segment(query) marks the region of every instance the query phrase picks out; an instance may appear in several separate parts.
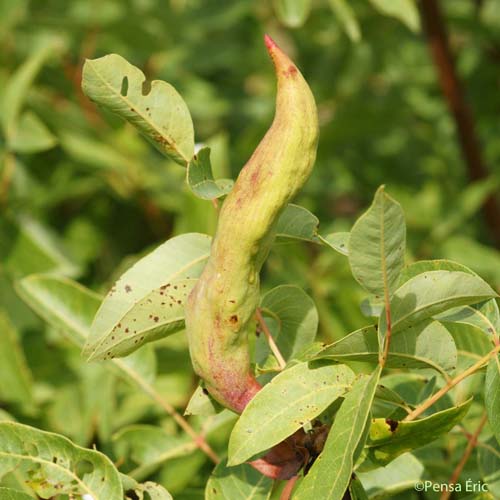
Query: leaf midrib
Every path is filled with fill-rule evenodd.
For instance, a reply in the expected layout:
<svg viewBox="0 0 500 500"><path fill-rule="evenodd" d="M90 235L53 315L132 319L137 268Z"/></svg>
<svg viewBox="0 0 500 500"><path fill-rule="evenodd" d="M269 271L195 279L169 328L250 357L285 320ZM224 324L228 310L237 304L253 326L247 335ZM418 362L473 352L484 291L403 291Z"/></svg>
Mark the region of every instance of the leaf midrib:
<svg viewBox="0 0 500 500"><path fill-rule="evenodd" d="M99 73L92 62L93 61L88 61L90 67L94 73L104 85L114 93L116 98L117 97L122 100L128 107L133 109L152 129L168 142L169 146L186 162L186 166L189 162L189 159L179 150L176 142L168 135L161 131L155 123L148 120L144 114L138 109L136 105L125 96L124 96L108 83L104 76Z"/></svg>
<svg viewBox="0 0 500 500"><path fill-rule="evenodd" d="M295 407L308 398L310 398L314 393L314 397L326 391L332 390L332 388L344 388L350 387L350 384L334 384L317 390L313 393L309 392L303 396L295 400L294 400L293 404L283 407L281 411L277 412L266 422L265 426L268 426L277 419L292 408ZM249 438L247 438L232 455L234 456L238 456L239 452L244 448ZM261 432L265 425L260 426L260 432ZM259 453L257 451L253 453Z"/></svg>

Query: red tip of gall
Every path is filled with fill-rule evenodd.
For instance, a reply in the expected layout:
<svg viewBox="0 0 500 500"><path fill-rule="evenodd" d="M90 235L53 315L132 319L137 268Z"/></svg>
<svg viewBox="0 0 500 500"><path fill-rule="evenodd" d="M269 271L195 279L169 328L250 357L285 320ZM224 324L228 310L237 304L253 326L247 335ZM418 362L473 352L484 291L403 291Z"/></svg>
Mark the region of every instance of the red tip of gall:
<svg viewBox="0 0 500 500"><path fill-rule="evenodd" d="M264 36L264 40L268 51L270 53L277 47L276 43L274 41L269 35L265 34Z"/></svg>

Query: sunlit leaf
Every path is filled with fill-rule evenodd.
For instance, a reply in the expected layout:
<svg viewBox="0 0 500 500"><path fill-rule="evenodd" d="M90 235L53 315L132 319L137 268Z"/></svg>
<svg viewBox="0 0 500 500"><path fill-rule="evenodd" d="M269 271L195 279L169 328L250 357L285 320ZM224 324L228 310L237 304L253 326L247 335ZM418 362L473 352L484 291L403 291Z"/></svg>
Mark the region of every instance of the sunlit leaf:
<svg viewBox="0 0 500 500"><path fill-rule="evenodd" d="M236 424L230 437L228 453L228 465L237 465L280 442L325 410L331 403L347 391L354 378L353 372L346 365L332 365L300 363L277 375L273 380L257 393L246 407Z"/></svg>
<svg viewBox="0 0 500 500"><path fill-rule="evenodd" d="M44 498L49 498L60 494L89 495L95 500L122 500L123 492L118 472L110 460L104 455L96 451L84 449L75 445L65 437L16 423L8 422L0 422L0 477L13 470L22 471L26 481L37 494Z"/></svg>
<svg viewBox="0 0 500 500"><path fill-rule="evenodd" d="M174 299L167 300L171 294L166 288L182 287L176 291L184 291L188 289L185 280L197 278L206 263L210 250L210 237L195 233L188 233L171 239L161 245L137 262L119 278L102 303L92 324L91 330L83 352L89 359L103 359L114 354L105 347L110 342L115 342L113 331L127 318L132 324L135 316L131 311L135 308L146 314L146 319L154 328L159 321L155 321L155 317L160 317L149 310L154 296L155 303L165 301L163 308L166 312L166 324L175 318L177 330L182 326L179 322L184 319L177 314L168 315L169 305ZM182 299L176 296L175 303ZM136 340L132 338L132 346ZM131 352L127 348L125 352Z"/></svg>
<svg viewBox="0 0 500 500"><path fill-rule="evenodd" d="M348 244L349 260L354 278L368 291L377 295L384 296L384 291L391 295L397 285L404 263L406 231L404 215L400 205L385 193L383 185L377 190L372 205L357 221L351 231Z"/></svg>
<svg viewBox="0 0 500 500"><path fill-rule="evenodd" d="M294 497L298 500L305 500L311 498L319 498L327 500L335 500L342 498L349 485L356 458L355 454L364 432L381 372L379 366L371 376L364 376L356 381L351 389L347 394L335 418L319 460L316 461L301 484ZM325 481L324 477L331 477L330 481Z"/></svg>
<svg viewBox="0 0 500 500"><path fill-rule="evenodd" d="M127 62L122 56L111 54L98 59L86 61L83 70L82 88L86 95L95 102L130 122L135 127L162 152L182 165L186 166L194 154L194 136L192 120L186 104L174 88L166 82L155 80L151 82L149 88L145 76L141 70Z"/></svg>

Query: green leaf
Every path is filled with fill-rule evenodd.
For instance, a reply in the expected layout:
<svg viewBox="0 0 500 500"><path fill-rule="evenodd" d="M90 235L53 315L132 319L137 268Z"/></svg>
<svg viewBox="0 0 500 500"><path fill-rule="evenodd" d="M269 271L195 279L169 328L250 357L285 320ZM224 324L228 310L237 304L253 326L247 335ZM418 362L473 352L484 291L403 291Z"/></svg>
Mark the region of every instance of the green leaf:
<svg viewBox="0 0 500 500"><path fill-rule="evenodd" d="M331 403L347 391L355 376L351 369L344 365L332 365L300 363L281 372L268 384L263 387L248 404L234 427L229 441L228 458L228 465L237 465L280 442L325 410Z"/></svg>
<svg viewBox="0 0 500 500"><path fill-rule="evenodd" d="M19 120L18 126L15 128L10 141L10 149L15 152L23 154L30 154L47 150L53 148L57 143L57 139L49 130L43 122L33 113L28 111L22 114Z"/></svg>
<svg viewBox="0 0 500 500"><path fill-rule="evenodd" d="M383 296L386 289L390 297L398 282L404 265L405 243L406 234L404 215L401 206L385 193L383 185L377 191L371 206L357 221L351 230L348 247L349 260L354 278L367 290L373 294Z"/></svg>
<svg viewBox="0 0 500 500"><path fill-rule="evenodd" d="M474 326L480 329L490 337L496 333L496 328L492 322L482 311L471 306L461 306L463 307L454 308L446 311L434 317L441 322L446 323L448 322L457 323ZM495 303L494 299L491 299L491 302Z"/></svg>
<svg viewBox="0 0 500 500"><path fill-rule="evenodd" d="M319 239L325 244L330 247L334 250L343 255L348 256L349 254L348 249L350 234L349 232L334 232L336 233L331 233L323 237L324 236L319 235Z"/></svg>
<svg viewBox="0 0 500 500"><path fill-rule="evenodd" d="M32 402L32 376L27 363L15 329L6 313L0 308L0 399L3 401L15 402L28 404Z"/></svg>
<svg viewBox="0 0 500 500"><path fill-rule="evenodd" d="M202 385L199 385L194 392L191 397L185 410L184 415L200 415L205 416L214 415L220 412L222 408L221 405L211 398L207 391L203 387Z"/></svg>
<svg viewBox="0 0 500 500"><path fill-rule="evenodd" d="M487 484L489 493L495 498L500 498L500 448L498 444L494 439L491 439L482 446L478 446L478 466L481 477L485 484Z"/></svg>
<svg viewBox="0 0 500 500"><path fill-rule="evenodd" d="M353 10L349 4L346 0L329 0L330 5L334 13L337 17L345 32L353 42L358 42L361 38L361 33L359 25Z"/></svg>
<svg viewBox="0 0 500 500"><path fill-rule="evenodd" d="M477 276L459 271L429 271L418 275L404 283L394 294L391 300L392 334L400 332L421 321L454 307L473 304L497 296L494 290L485 282ZM385 332L385 314L382 313L379 328L380 332Z"/></svg>
<svg viewBox="0 0 500 500"><path fill-rule="evenodd" d="M276 223L276 237L281 238L287 238L308 241L317 242L317 232L319 224L319 219L307 209L298 205L288 204Z"/></svg>
<svg viewBox="0 0 500 500"><path fill-rule="evenodd" d="M453 338L445 327L436 321L423 321L393 338L390 347L387 366L391 368L432 368L446 376L445 372L455 370L457 363L457 350ZM314 356L313 359L319 359L323 358L334 359L340 362L351 361L361 361L376 364L379 358L378 339L377 332L374 327L366 327L355 331L331 345L327 346Z"/></svg>
<svg viewBox="0 0 500 500"><path fill-rule="evenodd" d="M269 291L262 297L260 306L267 325L281 353L286 360L290 360L315 340L318 327L318 312L312 299L299 287L292 285L281 285ZM256 349L258 361L263 362L259 353L267 354L269 350L268 344L263 335L258 338Z"/></svg>
<svg viewBox="0 0 500 500"><path fill-rule="evenodd" d="M162 428L149 425L138 425L126 426L113 436L113 439L117 455L123 458L130 457L137 466L127 473L136 480L140 481L150 476L165 462L173 458L186 455L197 449L197 447L193 440L187 435L179 436L169 434Z"/></svg>
<svg viewBox="0 0 500 500"><path fill-rule="evenodd" d="M295 28L302 26L308 18L311 7L311 0L274 0L274 7L278 18L286 27Z"/></svg>
<svg viewBox="0 0 500 500"><path fill-rule="evenodd" d="M349 494L351 500L369 500L366 492L361 482L357 476L353 474L353 477L349 486Z"/></svg>
<svg viewBox="0 0 500 500"><path fill-rule="evenodd" d="M151 292L132 306L107 335L100 338L98 345L94 348L91 359L96 360L104 360L116 357L123 357L136 350L146 343L160 339L184 329L184 308L186 299L197 281L193 279L173 281Z"/></svg>
<svg viewBox="0 0 500 500"><path fill-rule="evenodd" d="M371 500L378 500L389 499L402 492L410 489L414 489L415 484L421 481L424 471L424 466L415 456L410 453L406 453L398 457L386 466L367 472L357 474Z"/></svg>
<svg viewBox="0 0 500 500"><path fill-rule="evenodd" d="M66 278L47 275L33 275L20 280L17 284L16 289L21 298L38 314L48 323L57 329L71 342L81 349L84 344L89 332L92 320L101 302L101 297L75 282ZM155 359L154 350L144 348L122 360L115 359L110 367L117 367L121 375L143 389L150 395L155 375Z"/></svg>
<svg viewBox="0 0 500 500"><path fill-rule="evenodd" d="M484 396L488 419L498 443L500 443L500 356L495 356L489 361L487 369L484 390Z"/></svg>
<svg viewBox="0 0 500 500"><path fill-rule="evenodd" d="M16 71L10 78L3 93L3 97L0 107L2 111L0 118L3 128L8 140L9 144L16 132L18 125L17 121L28 92L37 74L48 59L54 55L54 51L59 42L52 38L44 38L35 45L33 51L28 58Z"/></svg>
<svg viewBox="0 0 500 500"><path fill-rule="evenodd" d="M428 417L413 421L394 421L383 418L373 419L366 448L368 458L374 463L381 465L387 464L402 454L427 445L449 431L463 419L470 406L472 398L464 403L433 414Z"/></svg>
<svg viewBox="0 0 500 500"><path fill-rule="evenodd" d="M0 221L0 231L2 235L0 242L0 259L8 272L15 277L20 277L37 272L52 272L74 277L80 271L68 254L59 238L51 229L28 216L18 216L12 223L6 219Z"/></svg>
<svg viewBox="0 0 500 500"><path fill-rule="evenodd" d="M205 492L205 500L223 500L230 499L253 500L268 500L273 483L271 479L263 475L247 464L242 464L235 467L228 467L225 460L216 466L211 475L206 485Z"/></svg>
<svg viewBox="0 0 500 500"><path fill-rule="evenodd" d="M193 279L198 277L205 264L210 252L210 237L193 232L172 238L138 261L118 279L102 303L92 325L89 337L83 351L84 355L90 359L102 359L107 351L103 346L113 339L113 330L118 327L125 318L133 323L135 307L143 311L148 299L152 301L151 293L157 301L166 296L158 294L165 291L167 287L174 288L179 281ZM156 315L148 320L154 324ZM183 281L180 289L187 284ZM167 324L170 319L167 315ZM177 327L181 328L178 322Z"/></svg>
<svg viewBox="0 0 500 500"><path fill-rule="evenodd" d="M194 194L201 199L210 200L218 198L227 194L231 191L234 183L231 179L214 180L210 158L210 148L206 147L198 151L193 157L189 163L187 169L187 183Z"/></svg>
<svg viewBox="0 0 500 500"><path fill-rule="evenodd" d="M363 376L356 381L351 389L347 394L337 414L320 457L314 464L300 485L294 497L298 500L306 500L312 498L320 498L326 500L336 500L342 498L349 485L356 458L355 454L364 432L382 369L379 366L371 376ZM325 476L331 478L329 481L324 481Z"/></svg>
<svg viewBox="0 0 500 500"><path fill-rule="evenodd" d="M438 259L436 260L424 260L416 262L404 268L401 274L399 285L401 285L420 274L431 271L458 271L477 276L477 274L464 265L450 260L442 259Z"/></svg>
<svg viewBox="0 0 500 500"><path fill-rule="evenodd" d="M27 494L13 489L0 487L0 498L3 500L33 500L33 497Z"/></svg>
<svg viewBox="0 0 500 500"><path fill-rule="evenodd" d="M149 90L144 73L129 63L119 55L111 54L98 59L88 60L84 63L82 85L83 91L90 99L126 120L134 126L163 153L183 166L187 166L194 153L194 134L192 120L188 109L182 98L172 86L165 82L156 80L151 82Z"/></svg>
<svg viewBox="0 0 500 500"><path fill-rule="evenodd" d="M8 422L0 422L0 478L7 473L15 470L23 475L27 483L40 497L47 498L62 494L89 495L95 500L122 500L123 493L119 475L111 461L104 455L96 451L85 449L75 445L65 437L16 423Z"/></svg>
<svg viewBox="0 0 500 500"><path fill-rule="evenodd" d="M137 483L133 484L130 489L134 490L136 500L173 500L173 498L169 492L162 486L150 481L141 484ZM147 493L147 496L144 494Z"/></svg>
<svg viewBox="0 0 500 500"><path fill-rule="evenodd" d="M406 25L409 29L415 32L419 30L420 26L420 20L418 10L415 4L414 0L370 0L374 7L383 14L396 18Z"/></svg>

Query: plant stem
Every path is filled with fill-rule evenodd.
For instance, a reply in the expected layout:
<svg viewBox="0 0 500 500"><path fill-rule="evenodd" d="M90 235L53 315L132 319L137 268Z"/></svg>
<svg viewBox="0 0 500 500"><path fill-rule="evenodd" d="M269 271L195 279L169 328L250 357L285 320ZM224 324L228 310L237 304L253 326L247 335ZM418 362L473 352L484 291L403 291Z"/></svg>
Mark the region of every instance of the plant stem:
<svg viewBox="0 0 500 500"><path fill-rule="evenodd" d="M114 362L124 371L135 380L135 381L146 394L152 399L167 413L174 419L177 423L193 440L197 447L201 450L216 464L220 462L220 459L207 442L204 437L196 432L187 421L184 417L179 414L172 405L165 400L156 390L153 386L149 384L141 378L135 376L128 368L125 364L120 362L120 360L115 359Z"/></svg>
<svg viewBox="0 0 500 500"><path fill-rule="evenodd" d="M261 328L265 335L271 350L276 358L281 370L285 368L286 364L286 360L283 357L271 334L271 333L262 315L260 308L257 308L256 313L257 318Z"/></svg>
<svg viewBox="0 0 500 500"><path fill-rule="evenodd" d="M289 479L286 484L281 493L280 498L279 500L290 500L293 489L299 477L296 475Z"/></svg>
<svg viewBox="0 0 500 500"><path fill-rule="evenodd" d="M415 419L423 413L460 382L480 369L495 355L500 351L500 346L496 346L492 351L466 370L451 380L442 388L431 397L425 401L411 412L404 420L407 421L411 421Z"/></svg>
<svg viewBox="0 0 500 500"><path fill-rule="evenodd" d="M490 175L484 162L478 137L475 130L473 114L465 98L463 88L456 72L452 53L449 45L445 22L440 7L438 0L420 0L421 17L427 34L427 42L437 71L442 92L445 100L454 118L459 142L469 177L473 181L485 179ZM493 193L485 201L483 207L483 213L492 238L498 247L500 246L500 211L497 198Z"/></svg>
<svg viewBox="0 0 500 500"><path fill-rule="evenodd" d="M476 446L478 441L478 438L487 421L487 415L488 414L484 413L481 419L479 426L469 440L467 447L462 458L456 467L448 483L452 485L456 484L472 452ZM445 489L441 495L440 500L448 500L452 494L451 489Z"/></svg>
<svg viewBox="0 0 500 500"><path fill-rule="evenodd" d="M388 357L389 353L390 344L391 338L391 327L392 329L391 320L391 314L389 294L387 287L385 287L385 302L386 324L386 330L384 350L382 356L379 361L382 368L384 367Z"/></svg>

